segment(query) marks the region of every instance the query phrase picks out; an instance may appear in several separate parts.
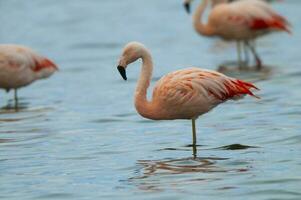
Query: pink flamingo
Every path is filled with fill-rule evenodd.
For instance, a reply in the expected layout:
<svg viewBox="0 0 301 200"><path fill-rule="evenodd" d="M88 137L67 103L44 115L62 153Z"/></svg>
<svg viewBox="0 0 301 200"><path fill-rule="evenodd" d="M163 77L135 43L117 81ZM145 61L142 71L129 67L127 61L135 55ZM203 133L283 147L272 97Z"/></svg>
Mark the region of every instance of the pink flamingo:
<svg viewBox="0 0 301 200"><path fill-rule="evenodd" d="M256 97L250 90L252 88L257 89L253 84L244 81L229 77L217 72L209 70L196 68L188 68L172 72L162 77L156 84L154 88L151 101L147 101L147 90L151 81L153 67L151 54L145 46L137 42L131 42L125 46L117 67L124 80L127 80L126 71L127 66L132 63L141 58L143 63L141 73L138 82L135 95L135 105L136 109L140 115L146 118L156 120L164 120L187 119L192 120L193 146L196 146L196 133L195 120L201 115L206 113L219 104L231 99L238 99L247 94Z"/></svg>
<svg viewBox="0 0 301 200"><path fill-rule="evenodd" d="M23 46L6 44L2 44L0 47L0 88L4 89L8 92L9 90L14 89L14 96L16 104L18 100L17 93L17 89L28 85L36 80L46 78L53 74L58 69L54 63L48 59L38 54L31 49Z"/></svg>
<svg viewBox="0 0 301 200"><path fill-rule="evenodd" d="M217 6L213 7L209 15L207 24L202 23L202 16L205 11L209 0L204 0L198 7L193 16L193 24L195 29L199 34L210 37L217 36L225 40L229 41L233 40L238 42L238 52L239 64L240 62L240 43L243 42L251 51L257 63L257 69L261 69L262 65L261 60L254 47L249 41L276 31L285 31L290 33L289 24L286 19L275 12L266 2L259 0L247 0L228 3L224 0ZM185 0L185 6L189 11L189 2L192 0ZM218 0L212 0L214 4Z"/></svg>
<svg viewBox="0 0 301 200"><path fill-rule="evenodd" d="M220 4L225 3L229 3L235 0L211 0L211 8L212 8ZM242 67L241 49L241 43L238 41L236 45L237 48L238 58L239 67ZM245 64L249 62L249 59L248 50L245 44L243 42L243 50L245 57L244 62ZM190 14L190 5L193 0L185 0L184 3L184 7L187 13ZM254 47L255 41L249 41Z"/></svg>

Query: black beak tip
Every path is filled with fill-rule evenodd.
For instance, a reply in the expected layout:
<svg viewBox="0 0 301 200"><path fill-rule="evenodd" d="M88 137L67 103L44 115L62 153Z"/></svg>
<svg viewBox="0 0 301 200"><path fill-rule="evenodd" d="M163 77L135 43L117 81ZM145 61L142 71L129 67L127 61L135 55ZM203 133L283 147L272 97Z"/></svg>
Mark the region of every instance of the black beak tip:
<svg viewBox="0 0 301 200"><path fill-rule="evenodd" d="M127 80L126 71L124 67L122 66L118 66L117 68L120 74L124 80Z"/></svg>
<svg viewBox="0 0 301 200"><path fill-rule="evenodd" d="M186 3L188 2L184 3L184 6L187 13L190 14L190 3Z"/></svg>

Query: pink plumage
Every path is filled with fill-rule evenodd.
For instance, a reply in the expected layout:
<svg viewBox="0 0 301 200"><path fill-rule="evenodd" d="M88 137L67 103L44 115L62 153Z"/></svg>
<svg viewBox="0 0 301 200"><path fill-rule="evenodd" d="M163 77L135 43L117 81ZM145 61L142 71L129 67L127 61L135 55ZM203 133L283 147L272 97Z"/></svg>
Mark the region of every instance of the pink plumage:
<svg viewBox="0 0 301 200"><path fill-rule="evenodd" d="M4 89L8 91L11 89L15 89L15 92L19 88L23 87L28 85L36 80L46 78L52 75L56 71L58 70L57 66L53 62L46 58L38 54L31 49L27 47L16 45L4 44L0 46L0 88Z"/></svg>
<svg viewBox="0 0 301 200"><path fill-rule="evenodd" d="M164 76L156 83L152 97L152 102L157 105L157 114L153 119L193 119L209 111L219 104L230 99L238 99L246 95L255 96L251 91L251 89L257 89L253 84L233 78L224 75L214 71L197 68L187 68L170 73Z"/></svg>
<svg viewBox="0 0 301 200"><path fill-rule="evenodd" d="M195 26L198 31L202 34L202 28L211 30L211 34L207 35L217 35L227 40L247 40L252 39L270 32L277 31L289 31L289 24L286 19L274 11L266 2L258 0L248 0L238 1L230 3L223 3L216 6L212 9L209 15L208 19L208 23L202 27L198 27L200 23L200 12L202 13L206 6L208 0L204 0L200 6L195 16L199 15L194 19L199 22L199 23L195 22Z"/></svg>

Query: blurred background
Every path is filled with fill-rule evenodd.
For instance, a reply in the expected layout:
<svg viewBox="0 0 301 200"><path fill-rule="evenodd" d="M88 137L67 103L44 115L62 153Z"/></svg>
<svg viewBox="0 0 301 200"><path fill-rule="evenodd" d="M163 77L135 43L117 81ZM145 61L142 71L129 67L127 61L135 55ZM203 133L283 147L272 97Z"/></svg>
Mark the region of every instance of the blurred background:
<svg viewBox="0 0 301 200"><path fill-rule="evenodd" d="M236 59L235 44L222 42L218 39L210 39L199 36L193 29L191 17L185 13L182 0L154 0L150 1L132 0L91 0L87 1L75 0L33 0L29 1L11 0L1 0L0 5L1 16L0 42L26 45L55 61L60 71L47 80L39 81L19 91L21 109L17 112L11 108L13 103L13 94L0 91L0 199L90 199L94 198L113 199L201 199L224 199L228 197L235 199L300 199L301 195L301 127L300 123L301 109L300 97L301 71L300 65L301 23L301 2L297 0L288 0L272 4L273 8L286 17L292 25L292 35L282 33L270 35L257 41L258 50L269 70L261 72L234 72L230 75L254 82L262 90L256 93L261 96L260 100L248 98L238 102L230 101L201 117L197 122L199 151L197 159L192 159L191 148L186 146L191 143L191 121L152 121L144 119L136 113L133 103L134 90L140 69L139 63L131 65L128 71L128 81L124 82L116 69L118 58L125 43L135 40L143 43L152 51L154 62L154 82L170 71L193 66L216 70L224 61L232 61ZM194 9L199 0L192 5Z"/></svg>

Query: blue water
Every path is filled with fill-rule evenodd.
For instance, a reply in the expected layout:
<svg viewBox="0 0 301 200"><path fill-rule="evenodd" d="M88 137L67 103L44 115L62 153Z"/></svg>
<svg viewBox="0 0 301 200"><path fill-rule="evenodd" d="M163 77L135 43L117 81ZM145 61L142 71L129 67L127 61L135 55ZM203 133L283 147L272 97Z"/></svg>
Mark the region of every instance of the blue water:
<svg viewBox="0 0 301 200"><path fill-rule="evenodd" d="M262 72L230 72L230 75L253 81L261 90L255 93L262 99L246 98L240 101L225 103L197 120L198 142L198 157L193 160L191 148L191 122L183 120L173 121L152 121L144 119L136 113L133 103L133 95L140 68L138 63L131 65L128 71L129 81L124 82L116 70L117 61L123 47L128 42L134 40L140 41L151 49L155 63L154 80L171 71L186 67L197 66L216 70L222 62L236 60L235 45L200 37L192 29L190 17L186 15L182 7L182 1L164 0L140 1L136 0L110 1L91 0L87 1L75 0L56 1L52 0L33 0L29 1L9 0L0 2L1 17L0 42L23 44L31 47L55 61L61 70L47 80L38 81L19 91L20 100L19 111L14 110L13 94L1 91L0 112L0 199L161 199L301 199L301 105L300 101L301 69L300 63L301 25L300 1L290 0L273 5L275 9L287 17L293 26L293 34L274 34L257 41L258 50L268 68Z"/></svg>

